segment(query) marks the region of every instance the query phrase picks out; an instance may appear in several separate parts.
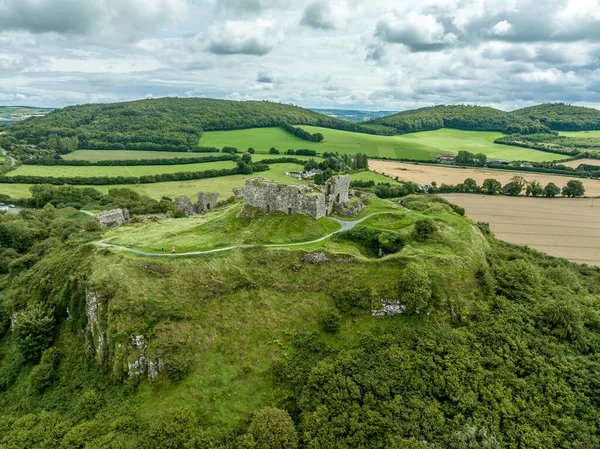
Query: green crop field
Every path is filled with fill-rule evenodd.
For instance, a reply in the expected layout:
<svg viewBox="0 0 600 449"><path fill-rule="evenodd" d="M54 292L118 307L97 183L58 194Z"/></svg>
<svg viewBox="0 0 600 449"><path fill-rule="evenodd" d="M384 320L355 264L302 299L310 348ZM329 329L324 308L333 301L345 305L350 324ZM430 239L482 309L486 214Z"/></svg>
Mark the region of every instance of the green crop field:
<svg viewBox="0 0 600 449"><path fill-rule="evenodd" d="M48 166L26 165L20 167L15 170L8 173L7 176L25 175L30 176L65 177L133 177L166 173L191 172L235 168L236 164L232 161L220 161L214 162L195 164L171 165L131 166L101 166L97 167L89 166Z"/></svg>
<svg viewBox="0 0 600 449"><path fill-rule="evenodd" d="M600 138L600 131L596 130L594 131L590 131L568 132L559 132L560 137L561 136L577 138Z"/></svg>
<svg viewBox="0 0 600 449"><path fill-rule="evenodd" d="M114 150L78 150L62 156L66 160L84 160L95 161L118 160L131 160L154 159L194 158L195 157L201 157L213 155L217 155L220 153L205 153L183 152L140 151Z"/></svg>
<svg viewBox="0 0 600 449"><path fill-rule="evenodd" d="M433 160L437 154L456 154L461 150L485 154L491 159L542 161L549 161L559 159L557 155L530 149L498 145L493 143L495 139L501 137L502 133L492 132L466 131L450 129L445 129L393 136L381 136L349 132L309 126L301 127L311 133L321 132L325 138L319 143L306 141L292 135L281 128L257 128L242 130L205 132L200 141L200 145L220 147L233 146L239 149L254 148L258 151L268 151L272 146L283 152L289 149L303 148L316 150L320 153L327 152L337 152L341 154L349 154L364 153L372 157L396 159Z"/></svg>

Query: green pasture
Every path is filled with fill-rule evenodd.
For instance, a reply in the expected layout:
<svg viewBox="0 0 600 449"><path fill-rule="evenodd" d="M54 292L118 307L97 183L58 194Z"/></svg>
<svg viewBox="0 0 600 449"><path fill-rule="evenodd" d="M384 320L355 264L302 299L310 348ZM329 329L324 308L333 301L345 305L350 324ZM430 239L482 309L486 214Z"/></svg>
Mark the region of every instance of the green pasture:
<svg viewBox="0 0 600 449"><path fill-rule="evenodd" d="M113 244L160 253L162 248L169 249L174 245L178 251L184 252L199 250L208 250L216 248L250 243L255 244L292 243L314 240L339 229L340 225L331 219L325 218L316 220L304 215L265 214L257 211L255 216L246 219L236 218L243 205L241 201L210 214L190 217L189 219L175 219L137 225L135 230L122 228L112 231L105 236L105 240Z"/></svg>
<svg viewBox="0 0 600 449"><path fill-rule="evenodd" d="M492 132L466 131L450 129L445 129L393 136L381 136L358 133L308 126L301 127L311 133L321 132L325 139L319 143L306 141L292 135L281 128L258 128L230 131L214 131L204 133L200 141L200 145L217 147L232 146L241 149L254 148L258 151L268 151L272 146L284 153L287 149L307 148L315 150L320 153L327 152L337 152L341 154L349 154L364 153L372 157L396 159L433 160L437 154L456 154L461 150L485 154L491 159L542 161L548 161L559 159L559 155L523 148L494 144L494 140L502 136L502 133Z"/></svg>
<svg viewBox="0 0 600 449"><path fill-rule="evenodd" d="M134 166L50 166L24 165L8 173L7 176L23 175L28 176L57 177L135 177L147 175L153 175L166 173L193 172L234 168L237 164L232 161L220 161L196 164L168 165Z"/></svg>
<svg viewBox="0 0 600 449"><path fill-rule="evenodd" d="M563 136L571 138L600 138L600 132L599 130L595 130L593 131L589 131L567 132L561 132L557 133L561 136Z"/></svg>
<svg viewBox="0 0 600 449"><path fill-rule="evenodd" d="M186 152L170 152L148 151L112 150L78 150L62 156L66 160L85 160L95 162L113 160L138 160L161 159L194 158L200 157L217 156L223 155L225 153L208 153ZM264 159L268 159L280 156L268 154L253 154L253 161L260 161ZM303 156L289 155L302 160L310 159L311 157Z"/></svg>
<svg viewBox="0 0 600 449"><path fill-rule="evenodd" d="M219 192L221 198L229 198L232 194L232 189L242 187L247 180L256 176L263 176L273 181L293 183L308 183L308 181L301 181L286 175L285 172L297 171L300 166L296 164L272 164L269 171L248 175L236 175L196 180L167 182L143 184L95 185L84 186L94 188L104 193L113 188L129 188L143 195L158 200L163 196L175 197L179 195L186 195L192 197L202 191ZM12 198L30 198L30 184L0 184L0 193L8 195ZM389 177L371 172L362 172L350 175L352 180L368 180L372 179L376 182L394 182Z"/></svg>

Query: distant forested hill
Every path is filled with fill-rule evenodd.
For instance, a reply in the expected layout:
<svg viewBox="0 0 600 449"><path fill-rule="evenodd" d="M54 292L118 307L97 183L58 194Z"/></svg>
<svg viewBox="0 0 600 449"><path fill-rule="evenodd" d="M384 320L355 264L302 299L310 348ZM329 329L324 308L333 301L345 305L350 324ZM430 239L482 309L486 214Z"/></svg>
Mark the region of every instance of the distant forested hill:
<svg viewBox="0 0 600 449"><path fill-rule="evenodd" d="M366 122L370 125L381 125L393 128L398 133L406 133L447 128L452 128L464 130L503 132L509 134L517 133L522 134L545 133L551 132L549 128L538 122L514 113L506 112L488 107L457 105L445 106L429 107L402 112L394 115Z"/></svg>
<svg viewBox="0 0 600 449"><path fill-rule="evenodd" d="M514 111L514 113L530 119L537 120L552 129L559 131L571 131L600 130L600 111L596 109L571 105L560 103L545 104L529 107Z"/></svg>
<svg viewBox="0 0 600 449"><path fill-rule="evenodd" d="M52 108L44 108L25 106L0 106L0 125L13 123L34 116L42 116L52 111Z"/></svg>
<svg viewBox="0 0 600 449"><path fill-rule="evenodd" d="M358 131L376 134L389 134L393 131L385 127L370 127L329 117L295 106L262 101L251 101L243 102L196 98L185 99L177 98L163 98L112 104L91 104L67 107L53 112L44 117L28 119L14 125L10 130L10 135L15 139L50 147L54 146L67 152L78 148L105 149L166 149L174 151L181 151L197 145L203 131L244 129L245 128L278 126L284 123L299 125L305 124L351 131Z"/></svg>

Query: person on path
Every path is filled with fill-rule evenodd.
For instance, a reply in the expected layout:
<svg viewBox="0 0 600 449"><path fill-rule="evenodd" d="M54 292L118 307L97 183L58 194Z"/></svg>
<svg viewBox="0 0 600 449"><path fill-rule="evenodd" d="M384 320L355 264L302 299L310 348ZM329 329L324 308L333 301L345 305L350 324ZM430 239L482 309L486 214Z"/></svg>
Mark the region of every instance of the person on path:
<svg viewBox="0 0 600 449"><path fill-rule="evenodd" d="M175 247L173 246L171 252L173 256L175 253Z"/></svg>
<svg viewBox="0 0 600 449"><path fill-rule="evenodd" d="M165 249L163 246L162 248L162 252L164 255L165 251Z"/></svg>

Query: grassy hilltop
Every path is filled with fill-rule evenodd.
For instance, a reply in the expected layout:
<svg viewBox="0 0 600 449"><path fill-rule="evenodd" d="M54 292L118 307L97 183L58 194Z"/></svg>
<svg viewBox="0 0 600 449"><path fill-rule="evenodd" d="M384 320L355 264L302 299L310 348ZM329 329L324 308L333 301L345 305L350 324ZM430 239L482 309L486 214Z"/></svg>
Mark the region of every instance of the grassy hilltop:
<svg viewBox="0 0 600 449"><path fill-rule="evenodd" d="M285 438L285 448L436 448L593 448L599 445L600 403L598 380L600 271L501 243L438 197L406 196L407 210L388 200L371 199L362 216L381 211L351 231L311 245L282 248L254 247L194 257L144 257L94 245L100 239L153 252L173 243L181 250L233 244L313 240L338 226L328 218L316 221L305 217L257 214L249 219L236 219L239 202L202 216L153 223L139 222L106 233L84 224L90 218L71 209L45 208L20 215L0 215L0 366L0 448L88 447L93 448L264 448ZM261 432L265 420L271 423L268 432ZM385 311L403 312L385 317Z"/></svg>

